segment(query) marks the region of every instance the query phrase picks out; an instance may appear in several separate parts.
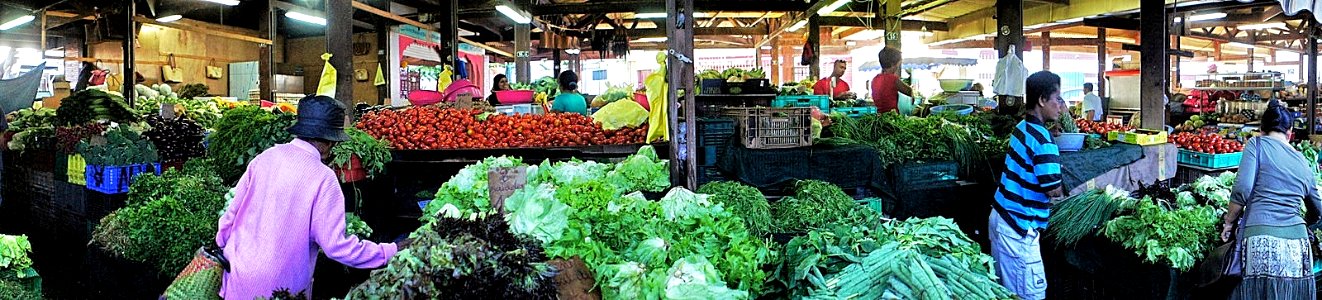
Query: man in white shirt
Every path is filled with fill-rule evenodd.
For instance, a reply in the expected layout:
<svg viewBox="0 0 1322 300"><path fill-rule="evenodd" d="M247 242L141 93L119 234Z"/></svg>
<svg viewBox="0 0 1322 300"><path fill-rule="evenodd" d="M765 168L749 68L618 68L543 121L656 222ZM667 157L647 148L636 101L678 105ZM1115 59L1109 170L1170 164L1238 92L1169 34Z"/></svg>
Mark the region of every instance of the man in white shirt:
<svg viewBox="0 0 1322 300"><path fill-rule="evenodd" d="M1104 116L1102 106L1101 98L1094 93L1093 94L1094 85L1091 83L1084 83L1083 87L1084 95L1082 111L1083 111L1082 116L1088 116L1093 121L1101 121Z"/></svg>

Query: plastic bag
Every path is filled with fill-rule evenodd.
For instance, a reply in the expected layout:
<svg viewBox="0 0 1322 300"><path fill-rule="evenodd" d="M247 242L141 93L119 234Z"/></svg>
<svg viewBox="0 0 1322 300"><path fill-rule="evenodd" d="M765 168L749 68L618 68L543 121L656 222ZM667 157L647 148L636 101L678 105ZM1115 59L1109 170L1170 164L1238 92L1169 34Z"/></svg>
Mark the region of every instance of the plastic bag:
<svg viewBox="0 0 1322 300"><path fill-rule="evenodd" d="M995 77L993 81L993 92L997 95L1003 95L1021 97L1025 97L1025 82L1028 71L1019 57L1014 54L1015 50L1015 45L1010 45L1006 55L997 62Z"/></svg>
<svg viewBox="0 0 1322 300"><path fill-rule="evenodd" d="M601 124L603 129L608 130L615 130L626 127L637 127L647 122L649 116L649 112L636 102L628 101L616 101L604 106L591 116L594 121Z"/></svg>
<svg viewBox="0 0 1322 300"><path fill-rule="evenodd" d="M647 90L647 95L652 109L650 113L649 121L650 127L648 128L647 139L648 143L670 139L667 106L668 97L667 99L668 84L666 81L666 65L667 55L664 51L657 54L656 58L660 66L658 71L650 75L645 79L644 84Z"/></svg>
<svg viewBox="0 0 1322 300"><path fill-rule="evenodd" d="M454 73L452 67L448 66L443 66L443 71L438 74L437 80L438 86L436 90L439 91L445 91L453 82L453 75Z"/></svg>
<svg viewBox="0 0 1322 300"><path fill-rule="evenodd" d="M337 73L337 70L328 62L332 55L333 54L325 53L320 57L324 60L324 65L317 89L316 94L333 98L335 97Z"/></svg>

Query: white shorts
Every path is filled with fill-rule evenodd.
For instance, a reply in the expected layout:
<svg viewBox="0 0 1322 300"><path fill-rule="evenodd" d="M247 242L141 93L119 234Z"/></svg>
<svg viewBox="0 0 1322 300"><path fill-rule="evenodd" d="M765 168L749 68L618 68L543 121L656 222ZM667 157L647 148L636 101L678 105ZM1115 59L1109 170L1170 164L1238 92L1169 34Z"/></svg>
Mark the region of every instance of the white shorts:
<svg viewBox="0 0 1322 300"><path fill-rule="evenodd" d="M1045 299L1047 284L1041 252L1038 230L1029 230L1026 235L1019 235L1012 226L1005 222L997 211L992 210L989 221L989 233L992 257L996 260L996 274L1000 279L1000 283L1011 292L1026 300Z"/></svg>

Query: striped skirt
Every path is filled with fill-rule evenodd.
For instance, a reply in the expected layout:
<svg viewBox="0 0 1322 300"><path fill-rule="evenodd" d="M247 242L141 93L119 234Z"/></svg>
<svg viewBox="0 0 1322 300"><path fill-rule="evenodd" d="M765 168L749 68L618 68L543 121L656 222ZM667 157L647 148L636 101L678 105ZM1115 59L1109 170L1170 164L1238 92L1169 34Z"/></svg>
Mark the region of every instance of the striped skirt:
<svg viewBox="0 0 1322 300"><path fill-rule="evenodd" d="M1253 226L1245 228L1243 241L1240 246L1243 262L1243 280L1233 293L1231 299L1316 299L1317 292L1312 271L1313 259L1306 228L1302 225L1284 227L1264 226Z"/></svg>

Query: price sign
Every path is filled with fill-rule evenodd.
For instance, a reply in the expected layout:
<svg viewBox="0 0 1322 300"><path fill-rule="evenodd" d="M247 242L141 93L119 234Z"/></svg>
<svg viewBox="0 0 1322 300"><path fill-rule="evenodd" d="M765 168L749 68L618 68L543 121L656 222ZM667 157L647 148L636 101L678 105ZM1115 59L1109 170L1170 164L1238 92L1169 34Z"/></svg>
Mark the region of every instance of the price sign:
<svg viewBox="0 0 1322 300"><path fill-rule="evenodd" d="M504 202L514 191L524 187L527 179L526 172L526 166L521 166L510 168L495 168L488 171L488 180L490 200L493 209L503 212Z"/></svg>
<svg viewBox="0 0 1322 300"><path fill-rule="evenodd" d="M176 115L175 112L175 105L168 103L160 103L160 109L159 114L161 118L166 120L170 120L174 119Z"/></svg>

